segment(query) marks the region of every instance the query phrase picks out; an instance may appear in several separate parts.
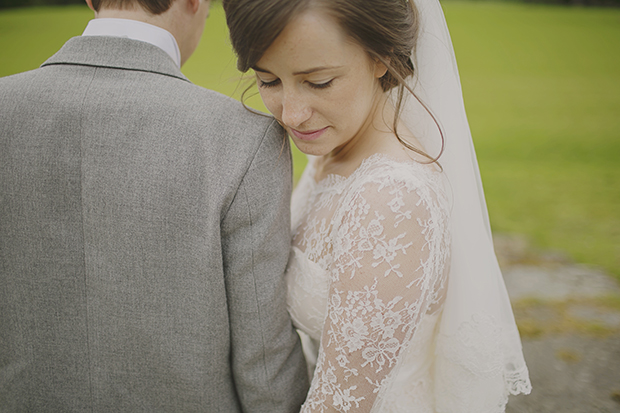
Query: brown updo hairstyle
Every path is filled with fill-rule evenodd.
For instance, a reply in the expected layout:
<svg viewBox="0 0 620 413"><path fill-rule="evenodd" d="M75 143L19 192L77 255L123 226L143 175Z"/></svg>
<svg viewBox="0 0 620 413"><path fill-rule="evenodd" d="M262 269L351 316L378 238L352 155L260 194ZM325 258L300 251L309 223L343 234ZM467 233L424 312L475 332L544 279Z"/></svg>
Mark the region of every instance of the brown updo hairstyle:
<svg viewBox="0 0 620 413"><path fill-rule="evenodd" d="M393 130L399 142L408 148L427 157L433 162L437 160L415 147L401 139L397 132L397 126L404 96L405 90L416 96L406 83L405 79L414 74L413 54L418 36L418 12L412 0L222 0L232 45L238 58L237 68L244 73L253 68L290 21L300 14L311 8L319 8L334 17L347 34L366 50L370 58L381 62L388 68L387 73L379 80L384 93L396 87L395 112Z"/></svg>

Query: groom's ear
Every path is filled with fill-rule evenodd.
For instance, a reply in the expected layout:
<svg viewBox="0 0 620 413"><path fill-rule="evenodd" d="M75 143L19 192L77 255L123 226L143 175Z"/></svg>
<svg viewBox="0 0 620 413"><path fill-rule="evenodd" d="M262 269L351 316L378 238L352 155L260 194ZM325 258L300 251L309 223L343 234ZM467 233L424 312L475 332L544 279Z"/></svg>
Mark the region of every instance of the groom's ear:
<svg viewBox="0 0 620 413"><path fill-rule="evenodd" d="M90 9L94 12L96 12L96 11L93 6L92 1L93 0L85 0L86 2L86 3Z"/></svg>
<svg viewBox="0 0 620 413"><path fill-rule="evenodd" d="M205 0L186 0L190 9L194 14L198 11L201 1L207 1ZM90 1L92 0L88 0L86 1ZM175 0L178 1L180 0Z"/></svg>

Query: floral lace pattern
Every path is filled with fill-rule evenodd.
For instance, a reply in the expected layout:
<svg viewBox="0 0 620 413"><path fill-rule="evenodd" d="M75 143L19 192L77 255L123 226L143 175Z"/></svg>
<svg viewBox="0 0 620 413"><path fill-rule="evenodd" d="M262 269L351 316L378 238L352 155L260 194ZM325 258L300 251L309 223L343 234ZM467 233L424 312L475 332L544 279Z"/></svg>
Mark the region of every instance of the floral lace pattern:
<svg viewBox="0 0 620 413"><path fill-rule="evenodd" d="M413 357L413 363L421 366L418 377L411 386L398 386L398 370L404 359L412 360L408 345L413 341L423 341L428 348L446 294L449 251L448 203L441 174L431 165L394 161L382 154L367 159L349 178L331 176L317 184L313 179L313 167L308 167L293 197L293 253L287 274L289 285L289 307L296 326L320 343L317 362L310 391L302 411L371 411L378 394L387 391L409 393L427 405L431 404L429 393L433 391L430 370L425 353ZM429 408L420 406L420 411L433 411Z"/></svg>
<svg viewBox="0 0 620 413"><path fill-rule="evenodd" d="M436 408L437 413L461 412L466 413L489 413L504 412L509 394L530 393L531 385L527 379L527 369L522 359L505 359L506 355L521 354L516 350L505 352L507 343L520 343L517 332L506 331L502 332L496 319L488 315L475 314L471 320L460 325L456 334L452 336L439 335L437 339L436 384L438 388L450 389L451 397L438 397ZM474 397L480 394L495 394L497 397Z"/></svg>

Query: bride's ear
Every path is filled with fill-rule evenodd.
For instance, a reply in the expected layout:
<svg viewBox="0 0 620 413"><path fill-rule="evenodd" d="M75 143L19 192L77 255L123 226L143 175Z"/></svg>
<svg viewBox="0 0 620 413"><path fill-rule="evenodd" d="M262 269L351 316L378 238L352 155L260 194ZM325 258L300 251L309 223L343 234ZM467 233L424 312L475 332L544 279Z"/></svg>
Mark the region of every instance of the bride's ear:
<svg viewBox="0 0 620 413"><path fill-rule="evenodd" d="M374 77L378 79L382 77L387 73L388 69L386 64L389 64L389 59L383 60L385 59L374 59Z"/></svg>

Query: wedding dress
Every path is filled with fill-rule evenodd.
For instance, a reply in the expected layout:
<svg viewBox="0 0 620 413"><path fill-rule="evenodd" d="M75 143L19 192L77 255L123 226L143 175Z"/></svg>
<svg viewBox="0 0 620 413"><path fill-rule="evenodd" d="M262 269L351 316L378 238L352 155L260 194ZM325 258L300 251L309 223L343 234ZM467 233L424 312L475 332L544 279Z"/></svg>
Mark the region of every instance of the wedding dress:
<svg viewBox="0 0 620 413"><path fill-rule="evenodd" d="M302 411L481 413L504 413L509 394L530 393L531 387L512 310L495 254L479 171L463 103L459 75L447 26L438 0L414 0L419 12L420 32L415 55L416 76L408 83L426 107L411 97L404 104L401 120L432 156L439 153L441 144L436 121L445 133L445 150L439 160L441 171L434 165L398 161L377 153L369 158L348 178L332 175L319 182L314 182L314 167L311 159L292 197L293 244L287 272L289 310L304 342L304 351L313 369L311 389Z"/></svg>
<svg viewBox="0 0 620 413"><path fill-rule="evenodd" d="M318 361L306 407L314 411L370 411L379 390L391 372L398 368L394 383L385 396L391 404L384 412L412 411L421 413L434 412L432 363L437 323L446 291L449 250L448 204L442 175L434 165L397 161L377 153L369 158L348 178L332 175L318 183L314 183L314 169L312 163L307 167L294 194L292 208L294 240L287 274L289 308L295 325L310 337L305 346L310 362L314 356L308 348L313 343L319 348Z"/></svg>

